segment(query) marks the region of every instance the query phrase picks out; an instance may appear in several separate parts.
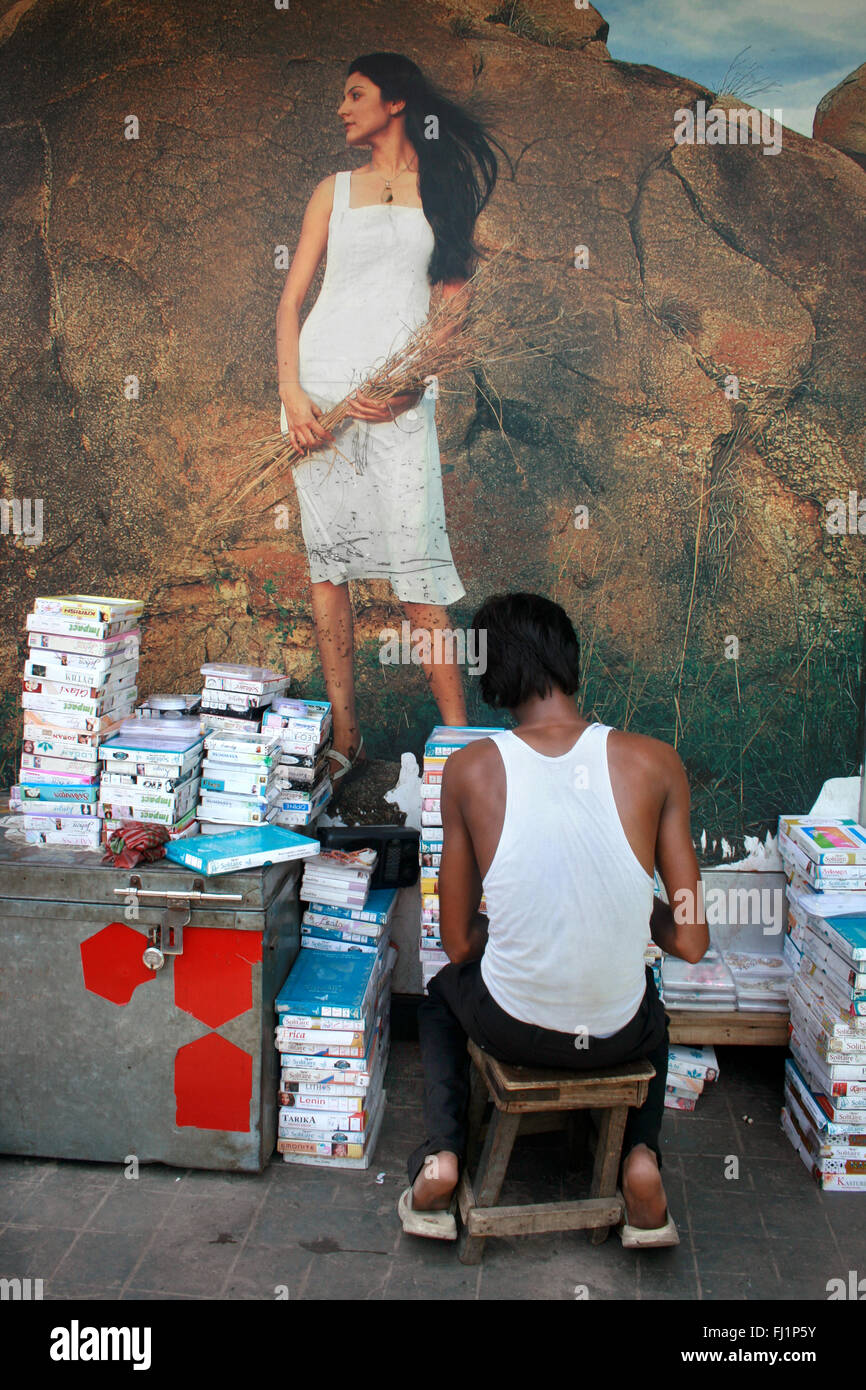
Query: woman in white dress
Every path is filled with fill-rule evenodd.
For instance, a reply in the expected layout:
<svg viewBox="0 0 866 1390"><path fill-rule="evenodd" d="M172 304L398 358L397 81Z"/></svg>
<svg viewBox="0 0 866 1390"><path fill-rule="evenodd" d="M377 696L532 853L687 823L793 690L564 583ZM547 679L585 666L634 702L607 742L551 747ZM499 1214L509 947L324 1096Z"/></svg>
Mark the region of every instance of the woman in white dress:
<svg viewBox="0 0 866 1390"><path fill-rule="evenodd" d="M436 89L411 60L393 52L360 56L350 64L338 116L344 122L347 147L372 147L368 164L323 179L311 196L277 313L277 349L282 430L306 457L293 471L310 568L312 608L327 693L333 707L333 781L365 757L355 704L353 665L354 645L348 579L387 578L413 629L449 629L446 605L465 595L448 543L432 394L396 395L382 405L355 390L349 418L332 436L318 418L360 384L428 315L431 288L439 283L446 298L456 293L475 269L478 252L472 238L476 219L492 193L499 167L492 146L503 149L478 120ZM422 663L444 724L461 725L467 721L460 667L450 661ZM319 263L327 256L320 295L300 330L300 311Z"/></svg>

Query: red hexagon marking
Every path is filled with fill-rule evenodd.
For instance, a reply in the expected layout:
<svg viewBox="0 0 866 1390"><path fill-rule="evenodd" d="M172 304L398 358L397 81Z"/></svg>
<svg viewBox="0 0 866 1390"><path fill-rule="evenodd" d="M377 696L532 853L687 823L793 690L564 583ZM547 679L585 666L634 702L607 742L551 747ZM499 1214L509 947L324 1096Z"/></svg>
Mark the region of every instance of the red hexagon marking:
<svg viewBox="0 0 866 1390"><path fill-rule="evenodd" d="M118 1005L126 1005L138 987L152 978L154 973L143 962L142 955L148 944L146 936L121 922L112 922L94 935L84 940L80 946L84 983L87 990L101 996Z"/></svg>
<svg viewBox="0 0 866 1390"><path fill-rule="evenodd" d="M252 1056L216 1033L210 1033L179 1048L175 1060L176 1122L177 1126L250 1133L250 1110L252 1095Z"/></svg>
<svg viewBox="0 0 866 1390"><path fill-rule="evenodd" d="M176 1006L212 1028L218 1027L252 1008L252 965L262 961L262 941L260 933L235 929L203 928L187 928L184 932L182 953L174 958L174 994Z"/></svg>

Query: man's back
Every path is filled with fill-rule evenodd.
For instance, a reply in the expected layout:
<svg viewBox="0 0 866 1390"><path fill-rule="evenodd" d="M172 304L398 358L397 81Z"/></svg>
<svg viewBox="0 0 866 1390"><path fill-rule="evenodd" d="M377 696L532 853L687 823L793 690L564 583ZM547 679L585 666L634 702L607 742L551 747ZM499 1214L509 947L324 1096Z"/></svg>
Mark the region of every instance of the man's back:
<svg viewBox="0 0 866 1390"><path fill-rule="evenodd" d="M652 876L661 816L675 774L681 763L671 746L643 735L611 729L608 739L608 763L612 790L622 827L636 858ZM475 741L449 758L449 768L460 774L461 808L471 837L482 880L486 875L501 836L506 802L506 785L504 764L491 738ZM584 719L572 724L535 725L528 733L519 726L513 732L536 751L550 758L565 754L589 725Z"/></svg>
<svg viewBox="0 0 866 1390"><path fill-rule="evenodd" d="M685 791L686 846L693 853L687 829L688 791L679 757L667 744L584 721L576 712L574 719L539 723L472 744L449 760L450 801L456 800L472 845L486 896L491 929L481 971L494 999L513 1016L561 1031L587 1030L600 1036L616 1031L634 1013L644 990L643 952L649 937L654 861L676 871L674 845L683 841L683 786ZM687 875L695 861L680 866ZM667 818L669 834L661 834Z"/></svg>

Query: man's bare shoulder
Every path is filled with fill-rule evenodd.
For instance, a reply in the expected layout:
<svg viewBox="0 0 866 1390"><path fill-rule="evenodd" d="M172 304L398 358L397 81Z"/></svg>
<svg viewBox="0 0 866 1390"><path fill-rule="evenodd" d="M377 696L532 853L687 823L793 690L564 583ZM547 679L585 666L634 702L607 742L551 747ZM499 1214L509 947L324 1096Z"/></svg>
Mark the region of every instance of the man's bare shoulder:
<svg viewBox="0 0 866 1390"><path fill-rule="evenodd" d="M451 786L467 786L472 784L478 779L487 777L496 766L502 767L501 756L492 739L488 737L472 741L449 756L445 765L445 773Z"/></svg>
<svg viewBox="0 0 866 1390"><path fill-rule="evenodd" d="M648 772L674 774L683 770L682 760L672 745L648 735L612 729L609 739L617 755L621 756L623 760L641 767Z"/></svg>

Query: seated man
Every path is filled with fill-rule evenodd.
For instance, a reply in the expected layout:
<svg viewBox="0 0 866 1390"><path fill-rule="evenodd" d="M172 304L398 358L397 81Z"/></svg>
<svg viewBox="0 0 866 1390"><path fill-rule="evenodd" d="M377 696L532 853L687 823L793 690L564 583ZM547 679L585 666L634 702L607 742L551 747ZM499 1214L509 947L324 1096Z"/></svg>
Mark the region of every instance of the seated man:
<svg viewBox="0 0 866 1390"><path fill-rule="evenodd" d="M424 1077L426 1138L408 1159L410 1184L398 1207L406 1231L436 1238L456 1238L453 1198L465 1152L469 1070L467 1035L498 1060L518 1064L594 1070L647 1057L656 1070L645 1104L628 1112L621 1180L628 1215L621 1232L624 1244L675 1244L679 1240L665 1203L659 1142L667 1068L668 1022L643 955L650 935L665 951L691 962L700 961L709 943L689 822L689 788L682 762L672 747L655 739L583 719L572 699L579 685L579 642L564 609L541 596L516 593L488 598L473 618L473 628L486 631L487 669L479 678L484 701L513 715L517 729L477 740L448 757L442 784L443 845L439 879L440 933L450 962L432 979L418 1015ZM653 869L657 864L674 912L653 894ZM477 912L484 887L487 917Z"/></svg>

